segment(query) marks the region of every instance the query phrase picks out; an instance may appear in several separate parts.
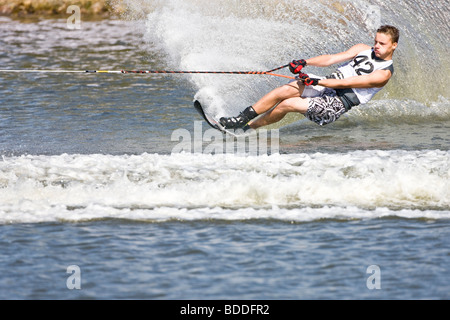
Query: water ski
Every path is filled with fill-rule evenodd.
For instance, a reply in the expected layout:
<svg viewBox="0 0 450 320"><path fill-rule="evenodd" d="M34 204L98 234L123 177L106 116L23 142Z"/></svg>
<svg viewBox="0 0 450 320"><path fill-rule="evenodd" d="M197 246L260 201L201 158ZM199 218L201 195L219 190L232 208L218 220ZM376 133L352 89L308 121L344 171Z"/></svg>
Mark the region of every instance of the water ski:
<svg viewBox="0 0 450 320"><path fill-rule="evenodd" d="M217 120L212 116L207 114L204 110L202 106L199 101L196 100L194 103L195 108L206 122L213 128L222 132L223 133L231 135L236 137L236 136L240 135L239 132L242 134L245 132L242 130L237 130L236 132L233 130L229 130L225 128L220 124L218 120Z"/></svg>

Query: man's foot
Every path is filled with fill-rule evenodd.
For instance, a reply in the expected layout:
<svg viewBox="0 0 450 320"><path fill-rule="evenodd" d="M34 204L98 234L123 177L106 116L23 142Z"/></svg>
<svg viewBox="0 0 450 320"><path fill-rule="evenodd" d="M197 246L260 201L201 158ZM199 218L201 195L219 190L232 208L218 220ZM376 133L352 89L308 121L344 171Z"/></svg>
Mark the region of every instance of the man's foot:
<svg viewBox="0 0 450 320"><path fill-rule="evenodd" d="M222 117L219 121L222 126L227 129L240 129L246 127L249 121L253 119L258 116L254 109L250 106L240 113L238 116L234 117Z"/></svg>

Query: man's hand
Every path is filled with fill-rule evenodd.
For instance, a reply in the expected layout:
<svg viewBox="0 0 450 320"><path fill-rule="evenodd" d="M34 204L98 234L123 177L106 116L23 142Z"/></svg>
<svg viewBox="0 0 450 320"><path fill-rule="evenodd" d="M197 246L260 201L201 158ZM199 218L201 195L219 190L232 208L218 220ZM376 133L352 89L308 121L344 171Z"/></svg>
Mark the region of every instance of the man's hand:
<svg viewBox="0 0 450 320"><path fill-rule="evenodd" d="M308 75L304 73L300 73L298 77L299 77L299 79L304 85L308 86L312 85L314 86L318 85L318 82L322 79L314 78L310 78L309 75Z"/></svg>
<svg viewBox="0 0 450 320"><path fill-rule="evenodd" d="M306 66L307 64L307 62L303 59L299 60L293 60L289 65L289 69L293 74L297 74L301 72L302 68Z"/></svg>

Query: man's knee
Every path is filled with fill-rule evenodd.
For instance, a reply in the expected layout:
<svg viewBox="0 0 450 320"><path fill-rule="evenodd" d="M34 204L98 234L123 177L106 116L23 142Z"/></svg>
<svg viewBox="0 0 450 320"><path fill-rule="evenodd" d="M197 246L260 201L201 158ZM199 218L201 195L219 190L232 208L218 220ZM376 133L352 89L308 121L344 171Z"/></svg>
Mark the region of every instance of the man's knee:
<svg viewBox="0 0 450 320"><path fill-rule="evenodd" d="M279 103L277 107L278 111L284 113L295 112L299 112L303 114L307 111L309 104L308 100L303 98L295 97L296 98L292 98L286 99Z"/></svg>
<svg viewBox="0 0 450 320"><path fill-rule="evenodd" d="M282 101L276 106L276 108L278 112L286 114L286 113L294 111L292 107L291 99L290 98Z"/></svg>
<svg viewBox="0 0 450 320"><path fill-rule="evenodd" d="M302 92L303 92L303 86L301 89L295 82L293 83L287 84L280 87L279 86L278 92L279 98L282 99L287 99L295 97L300 97Z"/></svg>

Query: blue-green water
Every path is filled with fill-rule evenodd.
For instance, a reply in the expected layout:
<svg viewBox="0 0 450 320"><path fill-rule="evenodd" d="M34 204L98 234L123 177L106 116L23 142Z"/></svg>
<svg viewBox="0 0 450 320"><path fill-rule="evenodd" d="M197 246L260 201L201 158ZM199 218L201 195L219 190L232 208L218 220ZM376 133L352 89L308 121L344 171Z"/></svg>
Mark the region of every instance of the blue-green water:
<svg viewBox="0 0 450 320"><path fill-rule="evenodd" d="M225 221L170 221L162 223L141 222L124 219L107 219L74 223L17 224L3 227L0 242L2 246L2 298L55 299L302 299L448 299L447 265L448 259L448 222L417 219L385 218L366 221L342 221L331 219L301 223L280 222L275 219L264 219ZM81 272L81 290L67 290L66 282L70 275L66 270L69 265L79 265ZM381 270L381 289L368 290L366 282L371 273L367 273L367 267L377 264Z"/></svg>
<svg viewBox="0 0 450 320"><path fill-rule="evenodd" d="M217 114L233 114L285 80L262 76L27 73L0 73L0 299L428 299L449 299L450 147L447 57L441 55L448 46L446 29L432 36L422 20L408 15L411 6L399 2L396 13L388 13L385 20L395 20L403 30L394 79L374 101L351 111L331 126L320 127L298 117L287 118L283 124L257 136L258 152L241 152L240 142L210 130L191 106L195 96L210 100ZM284 7L264 7L243 1L237 13L233 6L185 5L176 0L154 5L140 21L83 21L81 30L68 30L65 19L23 22L0 18L1 69L119 70L124 69L267 70L299 57L343 49L353 41L372 42L372 34L350 17L363 13L341 0L342 8L306 1L312 11L321 9L330 28L306 28L299 40L310 43L300 50L287 31L304 21L283 17ZM445 78L430 87L419 78L426 68ZM431 64L416 68L414 55L436 56ZM439 4L430 6L423 17L439 22ZM418 46L413 54L408 47L417 37L429 40L429 46ZM385 12L382 2L371 1L377 5ZM379 267L373 275L370 266ZM79 273L69 270L77 265Z"/></svg>

